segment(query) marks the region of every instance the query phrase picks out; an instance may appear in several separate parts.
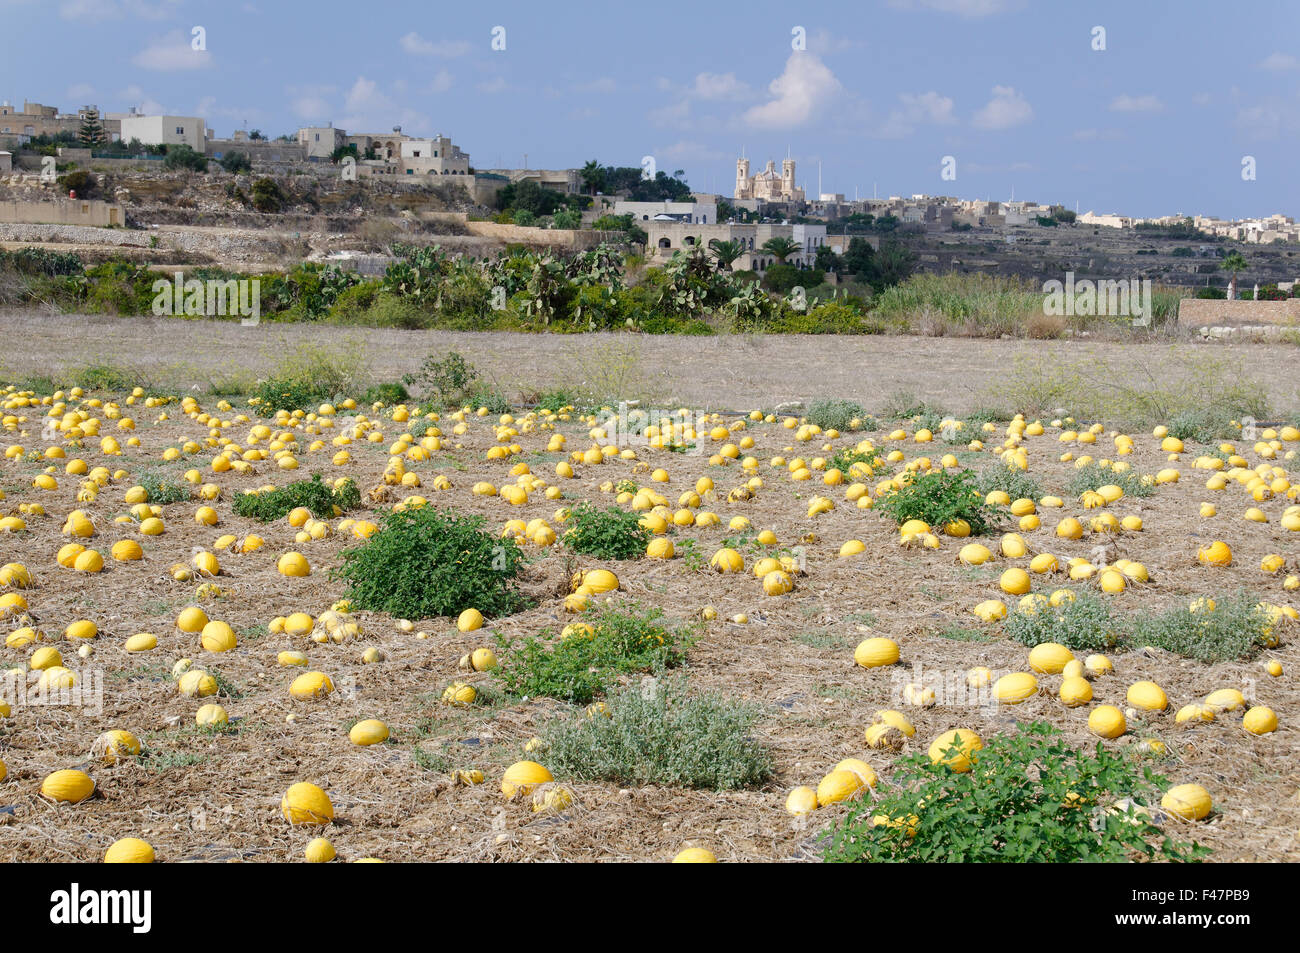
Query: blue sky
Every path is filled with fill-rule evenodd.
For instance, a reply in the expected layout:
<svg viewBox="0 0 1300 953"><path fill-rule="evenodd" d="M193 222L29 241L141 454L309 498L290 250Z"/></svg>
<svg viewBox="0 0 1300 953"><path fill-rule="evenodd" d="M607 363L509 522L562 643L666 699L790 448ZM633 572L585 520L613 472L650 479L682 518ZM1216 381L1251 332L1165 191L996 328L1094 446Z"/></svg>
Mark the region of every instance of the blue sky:
<svg viewBox="0 0 1300 953"><path fill-rule="evenodd" d="M1128 214L1300 215L1300 3L1295 0L918 0L617 4L553 0L549 3L293 2L286 0L0 0L0 99L40 101L70 112L83 103L203 116L222 137L245 125L275 135L330 120L352 132L382 132L399 123L408 134L449 134L479 168L498 167L565 168L595 157L607 164L638 165L649 154L664 171L684 169L692 187L730 193L741 147L757 166L790 153L798 162L799 183L814 193L820 160L822 189L852 195L929 193L1000 199L1015 197ZM943 156L956 159L956 181L939 178ZM204 28L206 52L191 49L193 28ZM493 28L504 27L505 50L493 50ZM1241 177L1245 156L1254 157L1255 180ZM1094 27L1104 27L1104 49L1094 49ZM794 49L800 27L805 49Z"/></svg>

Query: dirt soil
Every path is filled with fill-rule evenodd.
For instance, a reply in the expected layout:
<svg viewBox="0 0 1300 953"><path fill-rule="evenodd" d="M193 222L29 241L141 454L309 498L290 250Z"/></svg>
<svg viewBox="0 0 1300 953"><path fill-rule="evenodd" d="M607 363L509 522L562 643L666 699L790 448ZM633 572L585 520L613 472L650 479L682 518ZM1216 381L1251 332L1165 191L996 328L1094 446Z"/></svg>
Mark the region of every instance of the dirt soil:
<svg viewBox="0 0 1300 953"><path fill-rule="evenodd" d="M253 423L209 397L198 398L227 428L166 408L125 407L141 444L109 457L93 439L67 456L125 471L88 504L75 501L81 481L55 460L56 491L32 488L46 461L0 459L0 515L38 501L49 511L18 534L0 534L0 563L24 562L37 579L26 595L34 621L53 639L76 619L92 619L101 630L90 659L79 661L66 639L52 643L84 678L102 678L102 712L16 705L0 726L0 861L96 861L117 837L142 836L164 861L299 861L315 830L287 826L277 805L291 783L311 780L330 792L337 820L326 832L344 860L668 860L686 846L708 847L722 860L813 860L819 832L843 807L793 819L783 807L792 786L816 783L841 758L862 757L890 784L894 755L866 749L863 734L878 709L903 708L918 730L907 750L923 750L942 730L966 726L987 737L1024 720L1047 719L1078 744L1092 746L1086 708L1066 709L1057 698L1060 676L1040 676L1041 693L1017 707L988 707L944 694L934 708L908 708L898 694L903 680L938 686L979 665L1000 673L1025 670L1027 649L971 615L975 603L1000 596L996 574L1028 557L970 570L955 562L962 540L943 538L939 551L903 548L888 518L845 502L843 488L793 482L769 458L826 455L824 437L799 445L780 423L747 425L764 485L752 502L728 503L724 492L744 480L739 465L710 465L708 456L636 447L637 459L576 466L576 479L558 479L543 428L517 436L523 455L489 463L495 418L470 417L468 433L453 438L429 461L410 464L433 503L485 515L495 531L509 518L554 520L557 506L585 498L613 502L600 485L623 479L646 484L650 467L666 468L670 501L708 475L722 492L702 504L722 517L720 526L679 528L673 538L707 555L719 548L734 515L776 532L779 551L802 545L808 568L790 595L768 598L750 571L758 550L745 549L746 573L722 576L675 561L578 562L615 570L628 597L685 621L717 607L685 669L695 690L715 690L762 706L759 735L772 749L777 773L760 789L730 793L576 783L577 806L559 815L538 814L499 795L500 774L565 706L544 699L456 709L439 704L442 689L456 678L489 685L492 676L459 672L458 657L493 640L489 632L459 633L452 618L413 620L430 637L421 641L383 614L360 613L362 638L337 645L267 633L271 619L301 610L318 616L345 593L328 572L355 541L344 533L301 544L285 519L265 525L233 515L232 498L246 490L310 475L351 476L365 491L381 482L390 444L410 427L379 414L384 441L352 444L352 463L333 467L335 428L297 438L301 469L290 474L263 460L249 474L212 473L213 447L164 464L163 450L219 432L246 448ZM1202 663L1155 651L1115 651L1115 672L1094 681L1094 703L1124 704L1128 684L1152 678L1169 693L1170 711L1134 719L1117 748L1151 736L1165 740L1170 757L1151 763L1174 783L1197 782L1212 792L1215 813L1176 832L1214 848L1216 861L1298 860L1299 624L1290 622L1278 647L1241 661ZM825 393L867 400L902 386L960 408L1012 353L1063 351L1064 345L905 339L766 338L755 342L664 338L642 342L659 384L680 405L755 405ZM1153 581L1108 598L1124 613L1250 588L1277 605L1300 604L1259 562L1275 551L1296 571L1296 535L1281 528L1282 496L1261 504L1270 523L1243 522L1247 498L1236 484L1212 494L1190 451L1172 465L1149 433L1139 433L1131 464L1142 474L1177 465L1184 477L1145 499L1122 499L1108 508L1118 517L1140 514L1145 529L1117 537L1113 554L1144 562ZM1 322L7 371L114 361L157 375L176 365L265 367L298 329L136 320L28 319L8 314ZM363 347L393 373L411 368L427 349L453 348L521 387L553 378L568 348L600 346L585 338L401 333L366 332ZM223 535L261 534L267 545L249 555L220 551L222 596L203 605L239 633L238 649L214 656L173 626L180 609L195 603L197 582L174 582L167 569ZM216 527L195 524L196 500L163 506L166 534L144 538L122 516L124 492L147 470L176 479L191 466L221 489ZM1091 557L1098 540L1061 541L1051 531L1060 516L1095 516L1064 492L1075 465L1057 460L1063 450L1106 456L1108 435L1091 448L1062 445L1052 429L1028 441L1032 476L1067 503L1025 537L1034 552ZM526 588L545 595L533 609L490 622L488 629L519 637L569 622L561 597L569 566L563 549L529 546ZM1174 711L1221 687L1237 687L1278 713L1280 730L1258 738L1241 730L1239 712L1191 729L1175 728ZM105 554L120 538L140 541L145 558L86 575L57 565L63 519L75 507L91 515L99 534L87 543ZM178 695L170 669L183 656L220 673L234 694L219 699L233 718L233 730L212 734L193 726L199 701ZM479 479L502 485L520 460L564 491L563 502L534 493L522 507L469 493ZM294 700L287 686L303 669L277 667L277 652L298 649L342 688L325 700ZM79 805L52 805L37 794L48 772L76 766L89 770L98 793ZM149 754L106 766L88 756L97 735L115 727L138 734ZM901 665L866 671L852 662L856 643L875 634L898 641ZM1 443L41 449L40 410L10 410ZM487 783L466 788L416 764L417 749L487 773ZM394 740L367 749L350 744L346 727L361 717L385 720ZM887 440L884 431L830 440L838 448L868 437L913 459L961 448ZM1236 559L1226 570L1197 565L1195 550L1216 537L1231 543ZM309 557L311 576L289 580L275 572L276 557L291 549ZM1097 345L1096 354L1124 374L1140 348ZM558 423L570 450L589 447L588 423ZM137 631L157 634L157 650L128 655L122 644ZM1035 578L1035 591L1088 587L1059 576ZM834 511L808 518L808 497L821 493L836 501ZM23 666L31 647L0 649L7 666ZM849 538L865 542L865 554L842 560L836 553ZM980 469L996 462L990 453L963 452L963 462ZM1196 516L1201 499L1217 501L1222 515L1205 521ZM313 327L313 335L343 342L358 332ZM351 518L379 518L385 507L366 502ZM1267 658L1285 666L1281 679L1264 674ZM450 478L452 490L431 489L436 474ZM101 433L129 436L106 419ZM383 661L361 664L371 645Z"/></svg>
<svg viewBox="0 0 1300 953"><path fill-rule="evenodd" d="M1225 361L1264 386L1273 410L1300 411L1300 378L1279 368L1279 346L1260 343L1143 343L1078 340L1041 341L881 336L750 335L705 337L630 334L536 335L501 332L410 331L372 328L265 323L247 328L236 322L85 315L50 315L0 310L0 371L14 378L108 363L135 371L150 385L201 394L215 379L246 378L248 383L271 374L285 355L304 345L350 349L359 354L374 380L389 381L417 370L426 355L458 351L481 371L485 381L513 400L562 385L704 410L737 410L826 397L854 399L876 412L894 392L906 391L953 414L1000 402L997 393L1017 367L1087 364L1098 382L1137 388L1195 381L1199 360Z"/></svg>

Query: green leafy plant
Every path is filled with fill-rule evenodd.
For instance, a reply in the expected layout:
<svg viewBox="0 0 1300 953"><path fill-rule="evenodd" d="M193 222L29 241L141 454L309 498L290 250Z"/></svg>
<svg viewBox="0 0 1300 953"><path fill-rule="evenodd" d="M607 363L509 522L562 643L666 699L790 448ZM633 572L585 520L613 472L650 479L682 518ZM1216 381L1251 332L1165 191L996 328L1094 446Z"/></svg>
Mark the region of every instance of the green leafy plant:
<svg viewBox="0 0 1300 953"><path fill-rule="evenodd" d="M1100 651L1114 647L1120 640L1120 624L1108 604L1090 593L1084 593L1071 600L1063 600L1059 606L1040 606L1033 612L1012 612L1004 622L1004 631L1009 638L1031 647L1046 642L1056 642L1071 649Z"/></svg>
<svg viewBox="0 0 1300 953"><path fill-rule="evenodd" d="M671 628L658 608L644 610L633 602L607 607L583 617L591 631L581 630L565 638L550 629L516 642L498 634L499 664L492 674L511 695L533 697L544 696L581 704L608 690L618 676L632 673L659 671L679 665L693 639L692 630Z"/></svg>
<svg viewBox="0 0 1300 953"><path fill-rule="evenodd" d="M861 463L873 469L878 465L880 454L878 449L863 451L850 448L840 448L830 458L827 463L827 470L837 469L847 475L853 465Z"/></svg>
<svg viewBox="0 0 1300 953"><path fill-rule="evenodd" d="M979 491L986 496L990 492L999 490L1006 493L1012 500L1027 498L1036 501L1044 495L1040 484L1017 467L995 464L980 472L975 484Z"/></svg>
<svg viewBox="0 0 1300 953"><path fill-rule="evenodd" d="M631 685L610 699L608 717L575 715L554 725L542 734L547 746L547 764L558 776L625 785L657 785L715 790L734 790L763 784L774 772L770 751L754 736L753 727L759 717L759 710L715 694L688 695L684 684L673 680L660 680L649 690Z"/></svg>
<svg viewBox="0 0 1300 953"><path fill-rule="evenodd" d="M808 422L824 429L833 429L845 431L852 429L851 424L856 419L860 424L869 417L859 403L845 399L824 399L811 402L805 415Z"/></svg>
<svg viewBox="0 0 1300 953"><path fill-rule="evenodd" d="M346 480L337 490L323 483L320 474L315 474L308 480L301 480L271 491L240 494L235 500L233 508L237 515L268 523L286 516L293 509L304 506L318 519L332 519L338 514L334 511L345 512L360 505L360 491L352 480Z"/></svg>
<svg viewBox="0 0 1300 953"><path fill-rule="evenodd" d="M1130 469L1118 473L1109 468L1103 468L1094 463L1077 470L1070 482L1067 490L1068 494L1077 497L1088 491L1094 491L1104 485L1118 485L1127 497L1143 498L1152 496L1156 491L1155 481L1145 481L1140 474Z"/></svg>
<svg viewBox="0 0 1300 953"><path fill-rule="evenodd" d="M1261 607L1258 597L1244 590L1229 596L1222 596L1212 600L1216 604L1213 612L1201 607L1195 610L1179 605L1160 612L1150 612L1139 615L1133 622L1132 640L1135 645L1161 648L1185 657L1208 661L1245 659L1254 654L1270 637L1272 627L1267 611Z"/></svg>
<svg viewBox="0 0 1300 953"><path fill-rule="evenodd" d="M403 384L415 388L415 393L422 399L431 400L444 407L458 405L465 397L479 376L478 371L459 352L451 351L441 358L435 358L432 354L426 357L419 373L404 375Z"/></svg>
<svg viewBox="0 0 1300 953"><path fill-rule="evenodd" d="M192 486L184 481L173 482L166 480L157 473L143 473L138 479L138 485L145 489L148 495L148 502L157 505L167 505L190 500L192 495Z"/></svg>
<svg viewBox="0 0 1300 953"><path fill-rule="evenodd" d="M918 752L897 761L891 789L872 803L859 802L827 830L830 839L822 858L828 862L1120 862L1138 860L1197 861L1211 853L1207 847L1174 841L1169 820L1163 829L1130 805L1155 806L1168 781L1147 767L1140 767L1098 743L1094 751L1070 745L1059 731L1044 721L1021 725L1016 733L989 738L970 772L958 773Z"/></svg>
<svg viewBox="0 0 1300 953"><path fill-rule="evenodd" d="M563 537L563 544L572 551L602 559L624 560L638 558L644 554L651 532L640 524L640 515L612 506L601 510L587 502L582 502L570 509L567 521L569 526Z"/></svg>
<svg viewBox="0 0 1300 953"><path fill-rule="evenodd" d="M1002 508L985 503L984 498L975 485L973 472L969 470L951 471L944 470L931 472L915 478L900 489L887 495L877 503L876 509L891 517L900 525L911 519L920 519L933 528L940 528L956 520L965 520L970 526L972 535L981 535L990 532L1003 513Z"/></svg>
<svg viewBox="0 0 1300 953"><path fill-rule="evenodd" d="M1168 426L1170 435L1185 441L1189 440L1201 443L1206 443L1238 437L1241 429L1233 424L1233 414L1225 407L1221 405L1185 410L1172 417Z"/></svg>
<svg viewBox="0 0 1300 953"><path fill-rule="evenodd" d="M460 515L449 509L442 510L426 505L388 514L383 519L379 529L362 545L343 551L343 564L334 574L347 583L347 596L358 609L385 612L402 618L421 619L458 614L466 608L476 608L486 617L517 611L523 600L510 585L523 563L523 556L513 539L499 539L484 529L485 517Z"/></svg>
<svg viewBox="0 0 1300 953"><path fill-rule="evenodd" d="M399 404L408 400L411 396L403 384L394 382L373 385L362 394L362 402L369 404L380 402L388 405Z"/></svg>

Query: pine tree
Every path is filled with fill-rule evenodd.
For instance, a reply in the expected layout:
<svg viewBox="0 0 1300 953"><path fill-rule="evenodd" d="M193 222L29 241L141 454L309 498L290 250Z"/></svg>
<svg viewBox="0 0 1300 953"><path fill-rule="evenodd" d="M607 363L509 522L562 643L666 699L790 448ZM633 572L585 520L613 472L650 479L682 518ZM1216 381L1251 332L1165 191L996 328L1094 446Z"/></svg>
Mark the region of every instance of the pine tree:
<svg viewBox="0 0 1300 953"><path fill-rule="evenodd" d="M92 108L87 110L83 116L78 140L83 148L91 148L102 143L107 139L97 109Z"/></svg>

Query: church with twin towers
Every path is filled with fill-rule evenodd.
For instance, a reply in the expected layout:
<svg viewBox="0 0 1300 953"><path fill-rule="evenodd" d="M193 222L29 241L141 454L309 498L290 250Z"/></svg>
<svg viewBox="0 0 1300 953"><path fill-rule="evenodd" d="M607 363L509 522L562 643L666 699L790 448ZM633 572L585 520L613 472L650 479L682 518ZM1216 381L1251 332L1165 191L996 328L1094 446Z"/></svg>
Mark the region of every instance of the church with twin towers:
<svg viewBox="0 0 1300 953"><path fill-rule="evenodd" d="M742 157L737 160L737 172L734 199L760 199L772 202L803 202L805 197L804 190L795 186L795 161L788 157L781 162L781 170L778 175L773 160L768 160L764 169L750 176L750 159Z"/></svg>

